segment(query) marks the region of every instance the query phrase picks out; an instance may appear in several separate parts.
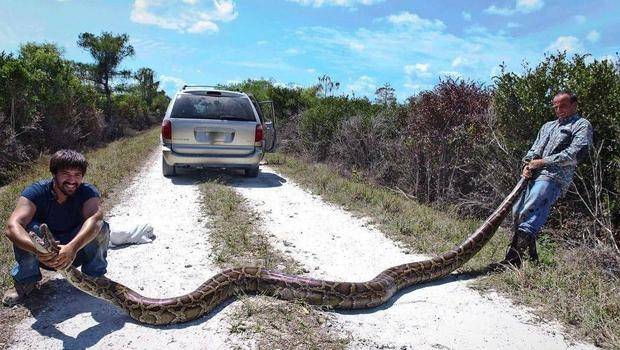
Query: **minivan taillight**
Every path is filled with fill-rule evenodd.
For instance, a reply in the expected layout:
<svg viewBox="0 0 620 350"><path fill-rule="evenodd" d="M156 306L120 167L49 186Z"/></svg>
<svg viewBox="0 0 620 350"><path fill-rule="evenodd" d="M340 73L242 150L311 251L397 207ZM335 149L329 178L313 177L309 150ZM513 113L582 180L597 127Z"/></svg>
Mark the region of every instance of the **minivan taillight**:
<svg viewBox="0 0 620 350"><path fill-rule="evenodd" d="M162 139L167 140L171 140L172 138L172 127L171 122L169 119L165 119L162 123L161 132Z"/></svg>
<svg viewBox="0 0 620 350"><path fill-rule="evenodd" d="M263 129L261 124L257 124L256 126L255 133L255 143L261 143L263 139Z"/></svg>

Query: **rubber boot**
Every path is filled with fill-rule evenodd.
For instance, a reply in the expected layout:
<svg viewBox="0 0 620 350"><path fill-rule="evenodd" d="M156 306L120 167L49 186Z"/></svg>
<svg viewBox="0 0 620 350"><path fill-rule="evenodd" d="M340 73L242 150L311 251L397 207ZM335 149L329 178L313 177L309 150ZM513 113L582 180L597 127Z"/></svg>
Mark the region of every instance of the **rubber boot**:
<svg viewBox="0 0 620 350"><path fill-rule="evenodd" d="M537 251L536 239L533 235L528 235L528 252L530 260L530 261L534 262L538 262L539 258Z"/></svg>
<svg viewBox="0 0 620 350"><path fill-rule="evenodd" d="M522 231L516 231L513 235L511 243L507 249L506 255L504 259L497 263L493 263L489 265L489 269L497 271L502 271L506 269L509 265L511 265L519 269L522 265L523 259L525 255L525 251L530 247L530 243L529 237L530 235ZM535 249L535 240L534 243L534 251Z"/></svg>

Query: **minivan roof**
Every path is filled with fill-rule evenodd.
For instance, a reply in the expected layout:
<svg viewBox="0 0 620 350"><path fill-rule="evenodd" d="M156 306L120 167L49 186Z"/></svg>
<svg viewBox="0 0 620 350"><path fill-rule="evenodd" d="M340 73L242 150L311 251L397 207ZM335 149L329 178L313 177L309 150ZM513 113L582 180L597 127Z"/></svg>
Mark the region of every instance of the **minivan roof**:
<svg viewBox="0 0 620 350"><path fill-rule="evenodd" d="M222 96L233 97L244 96L248 96L244 93L219 89L204 87L185 87L185 88L179 91L178 94L197 92L204 92L208 94L210 93L221 94Z"/></svg>

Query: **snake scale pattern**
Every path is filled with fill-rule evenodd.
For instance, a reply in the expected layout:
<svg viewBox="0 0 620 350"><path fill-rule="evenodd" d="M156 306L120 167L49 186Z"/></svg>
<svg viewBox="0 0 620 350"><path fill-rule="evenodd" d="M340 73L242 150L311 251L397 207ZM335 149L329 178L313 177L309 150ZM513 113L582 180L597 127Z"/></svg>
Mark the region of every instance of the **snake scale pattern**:
<svg viewBox="0 0 620 350"><path fill-rule="evenodd" d="M370 308L383 304L402 288L440 278L449 274L469 260L488 242L510 210L512 205L525 186L527 179L521 178L517 185L498 207L474 233L453 249L440 255L427 260L413 262L389 268L383 271L370 281L364 282L335 282L290 275L257 267L243 267L230 269L220 272L205 282L194 291L178 297L156 299L143 296L123 285L104 277L94 278L83 274L73 266L59 272L75 287L95 297L103 299L126 311L131 317L142 323L157 325L165 325L191 321L204 315L223 302L241 293L253 294L260 293L286 300L303 300L310 304L328 306L338 309L349 309ZM33 233L30 238L40 252L59 252L55 241L46 226L42 225L41 229L43 237L39 237Z"/></svg>

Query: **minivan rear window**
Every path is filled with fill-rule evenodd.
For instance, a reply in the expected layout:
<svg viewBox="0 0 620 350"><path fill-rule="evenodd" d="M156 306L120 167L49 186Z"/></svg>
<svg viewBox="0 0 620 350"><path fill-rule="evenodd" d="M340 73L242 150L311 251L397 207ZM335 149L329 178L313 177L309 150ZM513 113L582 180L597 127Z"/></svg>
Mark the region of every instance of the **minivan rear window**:
<svg viewBox="0 0 620 350"><path fill-rule="evenodd" d="M256 121L254 113L249 100L243 96L229 96L215 95L196 93L184 93L177 96L171 112L171 118L208 119L230 120L249 121Z"/></svg>

